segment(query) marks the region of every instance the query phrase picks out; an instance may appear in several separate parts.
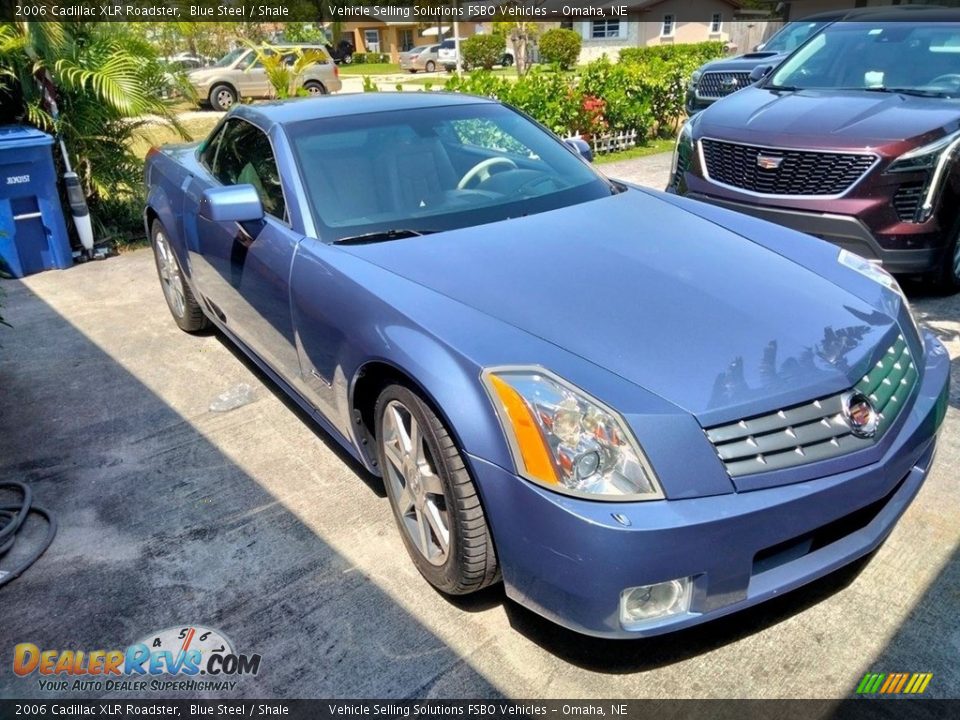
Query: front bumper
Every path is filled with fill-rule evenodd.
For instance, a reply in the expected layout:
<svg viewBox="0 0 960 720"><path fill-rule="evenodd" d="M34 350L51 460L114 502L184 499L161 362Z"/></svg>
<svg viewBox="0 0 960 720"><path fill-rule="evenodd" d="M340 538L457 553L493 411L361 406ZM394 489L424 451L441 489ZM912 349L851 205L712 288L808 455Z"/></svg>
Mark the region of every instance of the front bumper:
<svg viewBox="0 0 960 720"><path fill-rule="evenodd" d="M736 202L695 192L687 192L687 197L705 202L775 223L785 227L817 237L869 259L878 260L887 271L894 273L924 273L938 268L946 250L940 233L934 233L929 241L915 240L922 246L909 249L894 249L883 247L864 223L855 216L788 209Z"/></svg>
<svg viewBox="0 0 960 720"><path fill-rule="evenodd" d="M936 434L948 405L949 359L941 344L928 334L924 369L914 402L892 445L880 461L856 470L774 488L693 499L626 503L593 502L556 494L528 482L502 468L472 456L468 459L478 482L494 536L508 596L553 621L583 634L614 638L633 638L671 632L737 611L803 585L871 552L883 541L922 485L934 457ZM625 631L619 623L619 598L623 588L657 583L688 576L695 578L690 611L635 630Z"/></svg>

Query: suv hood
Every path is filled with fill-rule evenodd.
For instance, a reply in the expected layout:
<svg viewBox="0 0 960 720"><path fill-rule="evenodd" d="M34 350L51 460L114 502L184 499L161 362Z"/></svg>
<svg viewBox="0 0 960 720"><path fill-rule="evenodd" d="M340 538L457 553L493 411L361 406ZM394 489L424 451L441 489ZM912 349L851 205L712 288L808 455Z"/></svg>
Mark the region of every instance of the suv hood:
<svg viewBox="0 0 960 720"><path fill-rule="evenodd" d="M732 231L645 192L631 190L618 195L531 216L454 231L370 245L345 246L341 249L556 345L659 395L709 424L773 409L847 389L862 375L876 346L892 333L893 319L820 275ZM537 363L536 357L502 358L502 362ZM822 242L797 235L797 242Z"/></svg>
<svg viewBox="0 0 960 720"><path fill-rule="evenodd" d="M758 87L748 87L700 113L697 136L716 136L722 139L736 139L775 145L781 143L784 136L796 138L806 138L803 143L812 147L828 149L861 148L914 138L948 126L955 127L960 119L960 100L916 97L881 92L822 90L779 91Z"/></svg>
<svg viewBox="0 0 960 720"><path fill-rule="evenodd" d="M699 68L703 72L716 72L720 71L733 72L748 72L761 65L779 65L787 54L780 53L759 51L730 58L724 58L709 62Z"/></svg>

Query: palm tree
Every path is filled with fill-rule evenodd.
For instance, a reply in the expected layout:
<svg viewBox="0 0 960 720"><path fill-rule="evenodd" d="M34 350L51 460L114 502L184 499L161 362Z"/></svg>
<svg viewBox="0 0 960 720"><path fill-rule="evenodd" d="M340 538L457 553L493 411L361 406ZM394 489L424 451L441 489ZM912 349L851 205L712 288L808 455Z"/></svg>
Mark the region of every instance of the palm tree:
<svg viewBox="0 0 960 720"><path fill-rule="evenodd" d="M130 142L149 123L164 123L186 136L173 114L170 103L162 98L162 89L169 80L151 45L125 30L118 23L54 22L32 22L0 23L0 93L21 98L20 120L62 137L72 156L74 169L80 177L89 201L133 199L141 193L143 161L130 150ZM59 113L55 113L44 93L44 86L52 91Z"/></svg>

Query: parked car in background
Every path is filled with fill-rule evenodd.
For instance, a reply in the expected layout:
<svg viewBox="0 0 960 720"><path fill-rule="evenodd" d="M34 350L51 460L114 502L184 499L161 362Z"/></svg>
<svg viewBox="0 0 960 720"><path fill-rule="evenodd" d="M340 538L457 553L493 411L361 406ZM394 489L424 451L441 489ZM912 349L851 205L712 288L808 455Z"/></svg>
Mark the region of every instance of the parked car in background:
<svg viewBox="0 0 960 720"><path fill-rule="evenodd" d="M186 75L201 100L207 102L214 110L227 111L241 98L261 99L272 97L274 92L266 72L255 51L250 48L242 47L231 51L210 67L191 71ZM323 45L304 44L300 45L272 45L266 51L283 53L285 60L292 64L298 51L314 51L322 54L325 59L307 68L300 79L300 86L310 94L321 95L339 91L342 86L337 67Z"/></svg>
<svg viewBox="0 0 960 720"><path fill-rule="evenodd" d="M854 20L859 16L873 12L877 8L858 8L823 12L787 24L767 41L759 44L750 52L736 57L719 59L705 64L693 72L686 93L686 111L691 115L704 109L716 101L752 84L756 78L751 78L751 72L759 67L775 68L794 51L818 32L832 23L845 20ZM901 10L908 10L936 7L931 5L903 5Z"/></svg>
<svg viewBox="0 0 960 720"><path fill-rule="evenodd" d="M433 72L438 68L438 52L440 48L440 44L434 44L415 47L408 51L400 53L399 58L400 68L411 73L417 73L418 71Z"/></svg>
<svg viewBox="0 0 960 720"><path fill-rule="evenodd" d="M884 270L814 238L709 205L610 181L542 126L498 102L458 93L365 93L233 108L203 143L171 146L148 153L146 221L165 298L177 325L188 332L214 326L239 346L369 473L382 477L401 542L426 582L447 595L470 594L503 579L508 597L580 633L631 639L676 630L738 611L819 578L877 548L920 490L935 455L938 429L948 408L950 357L932 332L920 332L895 281Z"/></svg>
<svg viewBox="0 0 960 720"><path fill-rule="evenodd" d="M828 26L759 82L693 116L680 131L670 189L677 193L766 219L828 240L879 263L894 273L920 273L952 292L960 290L960 161L960 14L953 10L878 11Z"/></svg>
<svg viewBox="0 0 960 720"><path fill-rule="evenodd" d="M352 64L353 56L355 52L355 47L352 43L345 39L341 39L336 45L327 42L324 46L328 53L336 64Z"/></svg>

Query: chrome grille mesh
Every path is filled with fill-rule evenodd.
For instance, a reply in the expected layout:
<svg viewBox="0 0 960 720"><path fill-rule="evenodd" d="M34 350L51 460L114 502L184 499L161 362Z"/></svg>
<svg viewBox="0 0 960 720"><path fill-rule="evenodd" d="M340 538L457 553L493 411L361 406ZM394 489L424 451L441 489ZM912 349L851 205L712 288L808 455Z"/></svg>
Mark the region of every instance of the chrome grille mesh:
<svg viewBox="0 0 960 720"><path fill-rule="evenodd" d="M876 162L875 156L867 154L823 152L754 146L705 138L700 141L708 179L734 187L760 194L777 195L826 196L842 194L861 178ZM768 169L760 166L761 157L777 165Z"/></svg>
<svg viewBox="0 0 960 720"><path fill-rule="evenodd" d="M835 457L872 446L893 422L908 399L918 379L917 369L904 338L901 334L886 353L852 389L869 397L880 417L875 437L862 438L853 434L842 410L842 393L782 409L772 413L709 428L705 432L731 477L783 469Z"/></svg>
<svg viewBox="0 0 960 720"><path fill-rule="evenodd" d="M704 98L720 98L730 94L751 84L749 72L707 72L702 75L697 85L697 94Z"/></svg>

